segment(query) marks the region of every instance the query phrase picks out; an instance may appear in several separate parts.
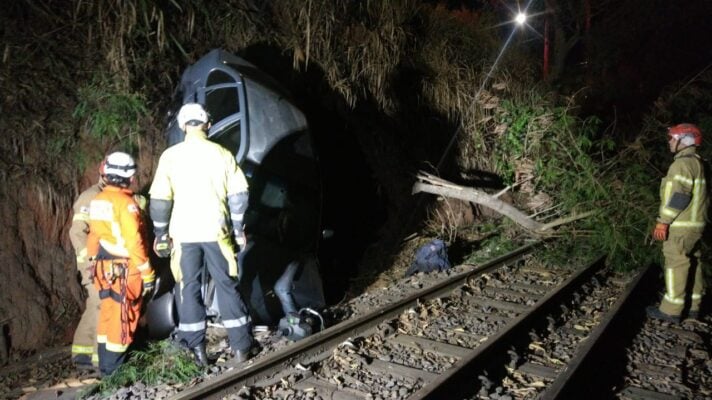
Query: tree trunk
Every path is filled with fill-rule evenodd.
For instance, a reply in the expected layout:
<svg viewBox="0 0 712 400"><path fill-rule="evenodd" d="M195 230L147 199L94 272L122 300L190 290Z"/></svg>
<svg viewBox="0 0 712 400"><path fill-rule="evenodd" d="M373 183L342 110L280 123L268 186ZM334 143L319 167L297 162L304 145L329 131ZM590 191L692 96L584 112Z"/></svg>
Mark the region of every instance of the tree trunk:
<svg viewBox="0 0 712 400"><path fill-rule="evenodd" d="M573 214L567 217L560 218L545 224L534 220L517 208L493 196L479 190L473 188L460 186L429 174L422 172L418 175L418 179L426 182L417 182L413 185L412 194L424 192L458 199L478 204L487 207L496 212L507 217L533 234L540 236L545 236L553 234L553 228L557 226L578 220L589 216L595 213L595 210L580 214Z"/></svg>

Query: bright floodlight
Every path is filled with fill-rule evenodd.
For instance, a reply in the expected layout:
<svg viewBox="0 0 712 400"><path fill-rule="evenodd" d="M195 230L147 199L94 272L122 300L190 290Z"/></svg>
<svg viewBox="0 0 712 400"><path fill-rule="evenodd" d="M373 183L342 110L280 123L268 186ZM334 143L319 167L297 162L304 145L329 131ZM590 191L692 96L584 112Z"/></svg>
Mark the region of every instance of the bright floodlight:
<svg viewBox="0 0 712 400"><path fill-rule="evenodd" d="M522 25L525 23L527 17L525 13L521 12L519 12L516 17L515 20L516 23L521 26Z"/></svg>

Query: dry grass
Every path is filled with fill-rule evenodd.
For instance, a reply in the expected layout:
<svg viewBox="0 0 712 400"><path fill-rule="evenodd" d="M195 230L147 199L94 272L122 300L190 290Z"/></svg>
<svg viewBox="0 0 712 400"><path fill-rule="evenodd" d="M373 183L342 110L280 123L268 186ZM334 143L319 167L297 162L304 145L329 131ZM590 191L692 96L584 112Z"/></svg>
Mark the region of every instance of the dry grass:
<svg viewBox="0 0 712 400"><path fill-rule="evenodd" d="M346 102L353 107L357 101L372 96L385 110L392 111L396 104L390 87L394 71L403 60L406 49L408 23L420 9L414 0L343 2L334 2L327 0L308 0L303 2L279 1L272 5L274 25L281 28L274 34L281 47L292 51L294 69L307 69L312 62L322 69L331 88L343 96Z"/></svg>

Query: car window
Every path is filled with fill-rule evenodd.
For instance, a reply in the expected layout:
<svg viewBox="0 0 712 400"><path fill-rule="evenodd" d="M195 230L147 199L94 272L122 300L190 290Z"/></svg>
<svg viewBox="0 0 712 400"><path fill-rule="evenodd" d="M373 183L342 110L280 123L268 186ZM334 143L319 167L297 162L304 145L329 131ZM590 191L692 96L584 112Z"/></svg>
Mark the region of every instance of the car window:
<svg viewBox="0 0 712 400"><path fill-rule="evenodd" d="M206 83L206 107L211 117L212 123L215 124L228 116L238 113L240 111L237 88L237 83L234 77L223 70L215 69L209 73Z"/></svg>
<svg viewBox="0 0 712 400"><path fill-rule="evenodd" d="M231 83L234 84L235 80L232 76L225 72L221 70L212 70L207 79L206 87L208 87L220 84L227 84Z"/></svg>
<svg viewBox="0 0 712 400"><path fill-rule="evenodd" d="M239 105L237 87L226 87L228 88L210 89L206 90L206 107L211 117L212 124L216 124L223 119L239 112Z"/></svg>
<svg viewBox="0 0 712 400"><path fill-rule="evenodd" d="M240 147L241 140L241 136L240 121L236 121L235 123L229 125L210 138L213 141L219 144L224 147L228 150L235 156Z"/></svg>
<svg viewBox="0 0 712 400"><path fill-rule="evenodd" d="M287 197L287 191L282 182L272 179L274 180L267 181L260 197L260 202L266 207L281 209L286 207Z"/></svg>

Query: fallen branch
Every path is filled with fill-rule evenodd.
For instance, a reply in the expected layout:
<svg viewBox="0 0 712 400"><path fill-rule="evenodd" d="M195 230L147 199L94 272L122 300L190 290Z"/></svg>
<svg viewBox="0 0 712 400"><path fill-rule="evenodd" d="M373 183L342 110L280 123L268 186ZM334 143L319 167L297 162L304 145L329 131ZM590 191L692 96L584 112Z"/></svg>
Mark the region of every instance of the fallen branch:
<svg viewBox="0 0 712 400"><path fill-rule="evenodd" d="M473 188L461 186L427 173L421 171L417 177L420 180L413 185L412 194L424 192L462 200L478 204L486 207L496 212L509 218L516 223L532 233L539 235L551 235L553 228L568 223L593 215L596 211L591 211L580 214L573 214L569 216L560 218L545 224L537 221L531 218L515 207L497 198L482 191Z"/></svg>

